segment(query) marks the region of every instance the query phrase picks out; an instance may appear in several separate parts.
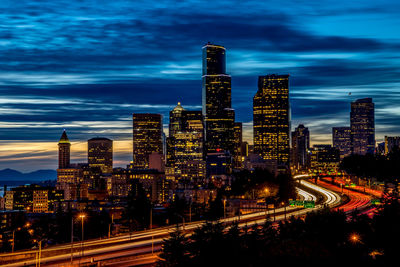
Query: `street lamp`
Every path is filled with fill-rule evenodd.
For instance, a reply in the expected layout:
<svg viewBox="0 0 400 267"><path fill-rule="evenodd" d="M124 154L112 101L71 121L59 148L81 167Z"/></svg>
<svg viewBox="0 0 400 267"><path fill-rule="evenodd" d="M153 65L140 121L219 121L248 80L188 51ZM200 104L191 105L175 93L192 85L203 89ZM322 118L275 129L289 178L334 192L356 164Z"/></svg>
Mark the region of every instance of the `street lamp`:
<svg viewBox="0 0 400 267"><path fill-rule="evenodd" d="M223 201L224 213L224 218L226 218L226 200L227 202L226 197Z"/></svg>
<svg viewBox="0 0 400 267"><path fill-rule="evenodd" d="M284 218L286 222L286 207L285 202L280 203L284 206Z"/></svg>
<svg viewBox="0 0 400 267"><path fill-rule="evenodd" d="M81 243L82 250L81 248L82 253L81 251L81 257L83 257L84 253L84 218L87 216L84 214L80 214L79 217L81 220L81 235L82 235L81 239L82 245Z"/></svg>
<svg viewBox="0 0 400 267"><path fill-rule="evenodd" d="M352 235L351 233L350 240L351 242L356 243L361 242L360 237L358 234L354 233Z"/></svg>
<svg viewBox="0 0 400 267"><path fill-rule="evenodd" d="M72 216L71 219L71 250L70 263L72 267L73 259L73 232L74 220L74 216Z"/></svg>
<svg viewBox="0 0 400 267"><path fill-rule="evenodd" d="M181 218L182 218L182 221L183 227L182 227L184 231L185 229L185 220L183 216L177 213L174 213Z"/></svg>
<svg viewBox="0 0 400 267"><path fill-rule="evenodd" d="M350 242L355 243L353 244L359 243L364 245L364 244L361 239L360 235L356 233L352 233L354 234L351 234L349 238Z"/></svg>
<svg viewBox="0 0 400 267"><path fill-rule="evenodd" d="M14 253L15 243L15 232L16 230L19 231L22 229L19 227L15 230L16 229L13 230L12 239L12 253Z"/></svg>

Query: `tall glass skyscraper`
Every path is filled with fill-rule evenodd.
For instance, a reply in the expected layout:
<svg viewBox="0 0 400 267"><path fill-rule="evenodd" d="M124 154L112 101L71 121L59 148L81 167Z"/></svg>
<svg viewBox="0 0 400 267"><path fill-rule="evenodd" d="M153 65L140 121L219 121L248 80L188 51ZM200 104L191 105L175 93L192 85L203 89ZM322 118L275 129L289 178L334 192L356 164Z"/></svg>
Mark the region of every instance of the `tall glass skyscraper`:
<svg viewBox="0 0 400 267"><path fill-rule="evenodd" d="M374 103L372 102L372 98L366 98L362 99L359 99L351 103L350 123L351 131L351 135L352 153L361 155L370 154L374 154L375 144L375 134L374 111Z"/></svg>
<svg viewBox="0 0 400 267"><path fill-rule="evenodd" d="M254 146L254 153L259 155L264 159L276 164L279 169L289 168L289 160L290 148L289 144L290 124L289 85L289 75L273 75L259 76L258 83L258 90L253 99L253 124Z"/></svg>
<svg viewBox="0 0 400 267"><path fill-rule="evenodd" d="M141 113L143 114L134 113L133 116L133 167L137 169L144 169L149 168L149 157L151 153L156 153L163 154L162 135L162 116L159 114Z"/></svg>
<svg viewBox="0 0 400 267"><path fill-rule="evenodd" d="M226 74L226 49L221 46L208 43L203 48L203 65L202 88L202 98L203 114L205 121L205 127L206 153L212 153L222 151L229 151L233 156L234 148L234 125L235 115L234 111L231 107L231 76Z"/></svg>

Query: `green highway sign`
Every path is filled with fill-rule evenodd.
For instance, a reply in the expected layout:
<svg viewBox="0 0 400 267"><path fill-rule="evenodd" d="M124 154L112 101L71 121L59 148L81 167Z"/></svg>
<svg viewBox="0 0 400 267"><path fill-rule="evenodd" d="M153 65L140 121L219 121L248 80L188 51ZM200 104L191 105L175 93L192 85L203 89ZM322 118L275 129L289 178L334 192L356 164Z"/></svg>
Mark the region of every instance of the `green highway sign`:
<svg viewBox="0 0 400 267"><path fill-rule="evenodd" d="M290 206L295 207L314 208L315 206L315 201L311 201L295 200L290 200L289 203Z"/></svg>
<svg viewBox="0 0 400 267"><path fill-rule="evenodd" d="M371 204L373 205L377 205L381 204L380 200L378 199L371 199Z"/></svg>
<svg viewBox="0 0 400 267"><path fill-rule="evenodd" d="M304 207L307 208L315 208L315 201L304 201Z"/></svg>

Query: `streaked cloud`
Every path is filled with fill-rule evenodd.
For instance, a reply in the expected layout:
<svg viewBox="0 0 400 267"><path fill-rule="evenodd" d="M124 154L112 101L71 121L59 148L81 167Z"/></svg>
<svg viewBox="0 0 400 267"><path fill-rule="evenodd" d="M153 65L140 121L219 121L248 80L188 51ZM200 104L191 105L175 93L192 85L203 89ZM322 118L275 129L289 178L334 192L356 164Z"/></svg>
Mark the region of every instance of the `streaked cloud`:
<svg viewBox="0 0 400 267"><path fill-rule="evenodd" d="M94 1L1 1L0 10L0 168L11 167L22 170L31 170L56 167L56 142L65 127L74 143L73 156L75 161L84 161L86 139L100 135L115 139L116 166L123 166L131 160L131 113L136 112L155 112L163 114L165 132L169 112L179 100L188 109L201 109L201 46L208 41L224 45L227 49L227 70L232 76L232 101L237 120L244 122L244 140L252 142L252 99L257 89L257 76L272 73L290 73L291 83L292 127L302 123L310 128L313 143L330 143L331 126L348 125L350 102L358 98L373 97L376 105L377 140L381 140L385 134L400 135L400 112L397 106L400 99L400 38L397 33L399 3L393 0L371 1L353 1L340 4L333 0L311 1L284 1L272 0L265 3L251 0L233 4L229 1L215 1L211 9L209 2L195 1L110 1L100 4Z"/></svg>

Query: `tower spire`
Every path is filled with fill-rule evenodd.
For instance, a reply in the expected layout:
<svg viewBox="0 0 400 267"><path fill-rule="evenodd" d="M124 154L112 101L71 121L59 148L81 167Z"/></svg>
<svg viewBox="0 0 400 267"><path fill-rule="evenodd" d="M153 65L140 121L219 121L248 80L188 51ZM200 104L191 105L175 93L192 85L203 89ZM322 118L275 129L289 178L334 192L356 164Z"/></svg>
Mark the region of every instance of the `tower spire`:
<svg viewBox="0 0 400 267"><path fill-rule="evenodd" d="M59 142L59 144L65 143L70 144L70 142L67 135L66 130L64 129L60 139Z"/></svg>
<svg viewBox="0 0 400 267"><path fill-rule="evenodd" d="M68 167L70 164L70 147L71 145L66 133L65 128L58 143L59 157L59 169L61 169L68 168Z"/></svg>

